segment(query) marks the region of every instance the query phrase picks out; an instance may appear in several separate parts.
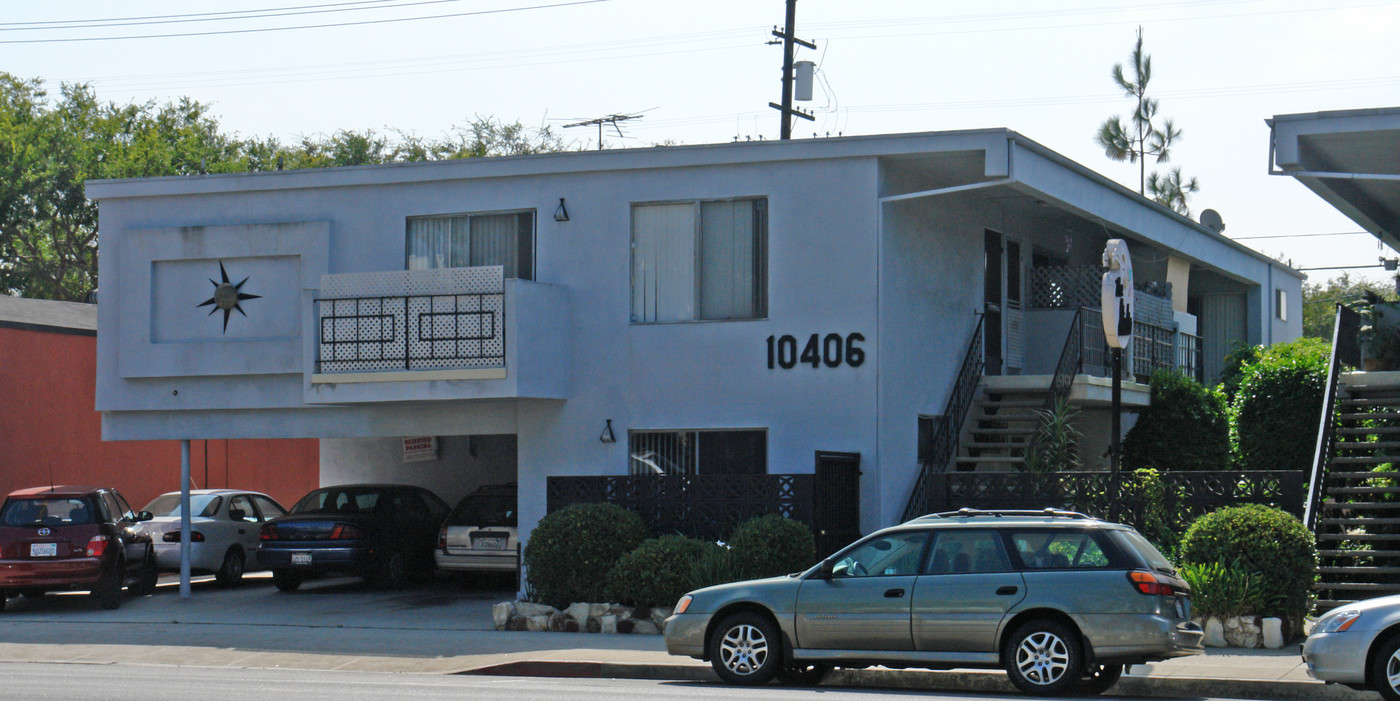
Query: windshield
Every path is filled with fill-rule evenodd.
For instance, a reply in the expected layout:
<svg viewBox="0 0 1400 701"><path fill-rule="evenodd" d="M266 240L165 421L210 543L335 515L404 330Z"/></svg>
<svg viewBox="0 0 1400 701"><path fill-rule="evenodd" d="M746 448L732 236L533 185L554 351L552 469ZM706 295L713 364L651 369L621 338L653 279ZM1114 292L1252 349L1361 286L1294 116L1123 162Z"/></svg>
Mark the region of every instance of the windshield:
<svg viewBox="0 0 1400 701"><path fill-rule="evenodd" d="M448 520L448 525L459 526L496 527L517 527L516 494L511 494L476 494L465 497L452 512Z"/></svg>
<svg viewBox="0 0 1400 701"><path fill-rule="evenodd" d="M183 515L180 506L180 494L176 493L161 495L149 503L143 510L150 512L156 517L179 517ZM212 517L218 514L222 501L222 497L215 495L191 495L190 500L192 514L197 517Z"/></svg>
<svg viewBox="0 0 1400 701"><path fill-rule="evenodd" d="M87 497L64 497L55 498L12 499L6 502L0 516L0 522L7 526L36 526L43 525L52 526L90 524L96 522L95 515Z"/></svg>
<svg viewBox="0 0 1400 701"><path fill-rule="evenodd" d="M313 491L292 507L290 513L297 514L338 513L352 513L372 511L378 502L383 490L373 487L355 487L349 488L333 487Z"/></svg>

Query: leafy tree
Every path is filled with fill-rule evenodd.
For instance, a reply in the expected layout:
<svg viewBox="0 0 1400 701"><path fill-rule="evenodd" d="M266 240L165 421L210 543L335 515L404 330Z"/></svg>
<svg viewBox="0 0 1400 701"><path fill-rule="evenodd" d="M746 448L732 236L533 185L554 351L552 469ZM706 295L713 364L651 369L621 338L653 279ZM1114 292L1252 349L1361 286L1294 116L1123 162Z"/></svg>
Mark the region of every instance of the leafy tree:
<svg viewBox="0 0 1400 701"><path fill-rule="evenodd" d="M1174 168L1166 174L1152 173L1149 178L1146 168L1147 157L1153 157L1158 164L1169 161L1171 146L1183 134L1169 118L1157 122L1158 100L1146 96L1151 76L1151 57L1143 52L1142 32L1139 27L1137 42L1131 56L1132 79L1126 78L1123 63L1116 63L1111 74L1115 83L1127 97L1137 102L1127 125L1117 115L1104 121L1095 138L1109 159L1138 163L1140 168L1140 194L1145 196L1150 192L1154 200L1184 215L1189 214L1187 203L1189 195L1200 190L1196 178L1182 179L1180 168Z"/></svg>
<svg viewBox="0 0 1400 701"><path fill-rule="evenodd" d="M100 102L91 86L63 84L52 99L40 79L25 80L0 71L0 294L75 301L84 299L97 285L97 206L84 195L85 180L264 171L527 154L563 151L573 148L548 127L536 129L479 115L442 138L430 139L394 132L396 138L369 131L340 130L329 136L300 138L295 144L284 144L274 137L243 138L224 131L207 106L186 97L160 105L154 102L123 104Z"/></svg>
<svg viewBox="0 0 1400 701"><path fill-rule="evenodd" d="M1255 359L1243 366L1240 383L1231 408L1231 427L1239 468L1246 470L1304 470L1310 468L1315 447L1315 427L1319 421L1328 370L1330 343L1317 339L1302 338L1286 343L1277 344L1259 350Z"/></svg>
<svg viewBox="0 0 1400 701"><path fill-rule="evenodd" d="M1227 470L1230 462L1230 445L1226 406L1221 393L1203 386L1190 377L1172 371L1160 370L1152 375L1150 382L1151 400L1149 406L1141 411L1135 424L1123 440L1123 461L1132 468L1153 468L1160 471L1191 470Z"/></svg>
<svg viewBox="0 0 1400 701"><path fill-rule="evenodd" d="M1302 288L1303 300L1302 318L1303 322L1303 336L1331 341L1334 324L1337 303L1354 304L1366 299L1368 292L1386 301L1395 301L1397 297L1395 291L1390 285L1351 277L1345 272L1338 277L1317 283L1304 283Z"/></svg>

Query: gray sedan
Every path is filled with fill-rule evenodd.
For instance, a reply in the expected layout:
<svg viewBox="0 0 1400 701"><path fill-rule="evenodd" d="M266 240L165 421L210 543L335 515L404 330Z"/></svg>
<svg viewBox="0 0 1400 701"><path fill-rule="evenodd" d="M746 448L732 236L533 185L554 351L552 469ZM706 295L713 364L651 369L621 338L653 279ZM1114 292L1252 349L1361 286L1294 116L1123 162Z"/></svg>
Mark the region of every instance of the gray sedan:
<svg viewBox="0 0 1400 701"><path fill-rule="evenodd" d="M1334 609L1320 619L1302 647L1302 655L1310 675L1322 681L1378 691L1387 701L1400 701L1400 594L1361 601Z"/></svg>

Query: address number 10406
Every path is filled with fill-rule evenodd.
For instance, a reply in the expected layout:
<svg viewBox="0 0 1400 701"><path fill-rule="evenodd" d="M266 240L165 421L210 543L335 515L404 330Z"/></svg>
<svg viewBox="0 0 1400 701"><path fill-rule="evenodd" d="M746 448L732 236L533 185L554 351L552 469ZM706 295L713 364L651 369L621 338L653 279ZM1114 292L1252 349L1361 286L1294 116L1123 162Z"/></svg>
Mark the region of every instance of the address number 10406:
<svg viewBox="0 0 1400 701"><path fill-rule="evenodd" d="M844 364L850 367L859 367L865 360L865 351L859 344L866 340L861 333L842 334L832 333L824 335L813 333L808 337L799 355L798 348L798 338L792 335L772 336L767 337L767 351L768 369L790 369L799 364L809 365L813 368L827 367L836 368Z"/></svg>

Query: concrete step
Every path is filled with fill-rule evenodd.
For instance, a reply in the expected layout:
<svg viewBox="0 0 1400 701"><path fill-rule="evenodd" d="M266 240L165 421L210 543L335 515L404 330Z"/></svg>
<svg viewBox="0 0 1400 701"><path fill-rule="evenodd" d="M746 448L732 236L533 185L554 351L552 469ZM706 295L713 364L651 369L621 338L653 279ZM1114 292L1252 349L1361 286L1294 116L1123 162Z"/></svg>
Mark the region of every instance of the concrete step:
<svg viewBox="0 0 1400 701"><path fill-rule="evenodd" d="M1022 464L1026 461L1023 457L1009 456L960 456L954 459L957 463L964 464L978 464L997 463Z"/></svg>
<svg viewBox="0 0 1400 701"><path fill-rule="evenodd" d="M1029 436L1034 434L1035 428L985 427L972 427L966 431L974 436L981 435Z"/></svg>
<svg viewBox="0 0 1400 701"><path fill-rule="evenodd" d="M1044 406L1044 399L1028 398L1018 398L1016 399L981 399L976 402L982 406L1006 408L1029 408L1039 410Z"/></svg>
<svg viewBox="0 0 1400 701"><path fill-rule="evenodd" d="M1339 414L1339 420L1343 421L1354 420L1368 420L1372 419L1387 420L1400 420L1400 412L1359 412L1355 413L1343 412Z"/></svg>
<svg viewBox="0 0 1400 701"><path fill-rule="evenodd" d="M1343 441L1336 444L1337 450L1386 449L1400 449L1400 442L1394 441Z"/></svg>
<svg viewBox="0 0 1400 701"><path fill-rule="evenodd" d="M1400 426L1388 426L1384 427L1363 427L1349 428L1345 427L1336 429L1336 433L1340 435L1385 435L1400 434Z"/></svg>
<svg viewBox="0 0 1400 701"><path fill-rule="evenodd" d="M1347 567L1318 567L1314 569L1317 574L1343 574L1361 576L1392 575L1400 574L1400 567L1374 566L1355 566Z"/></svg>

